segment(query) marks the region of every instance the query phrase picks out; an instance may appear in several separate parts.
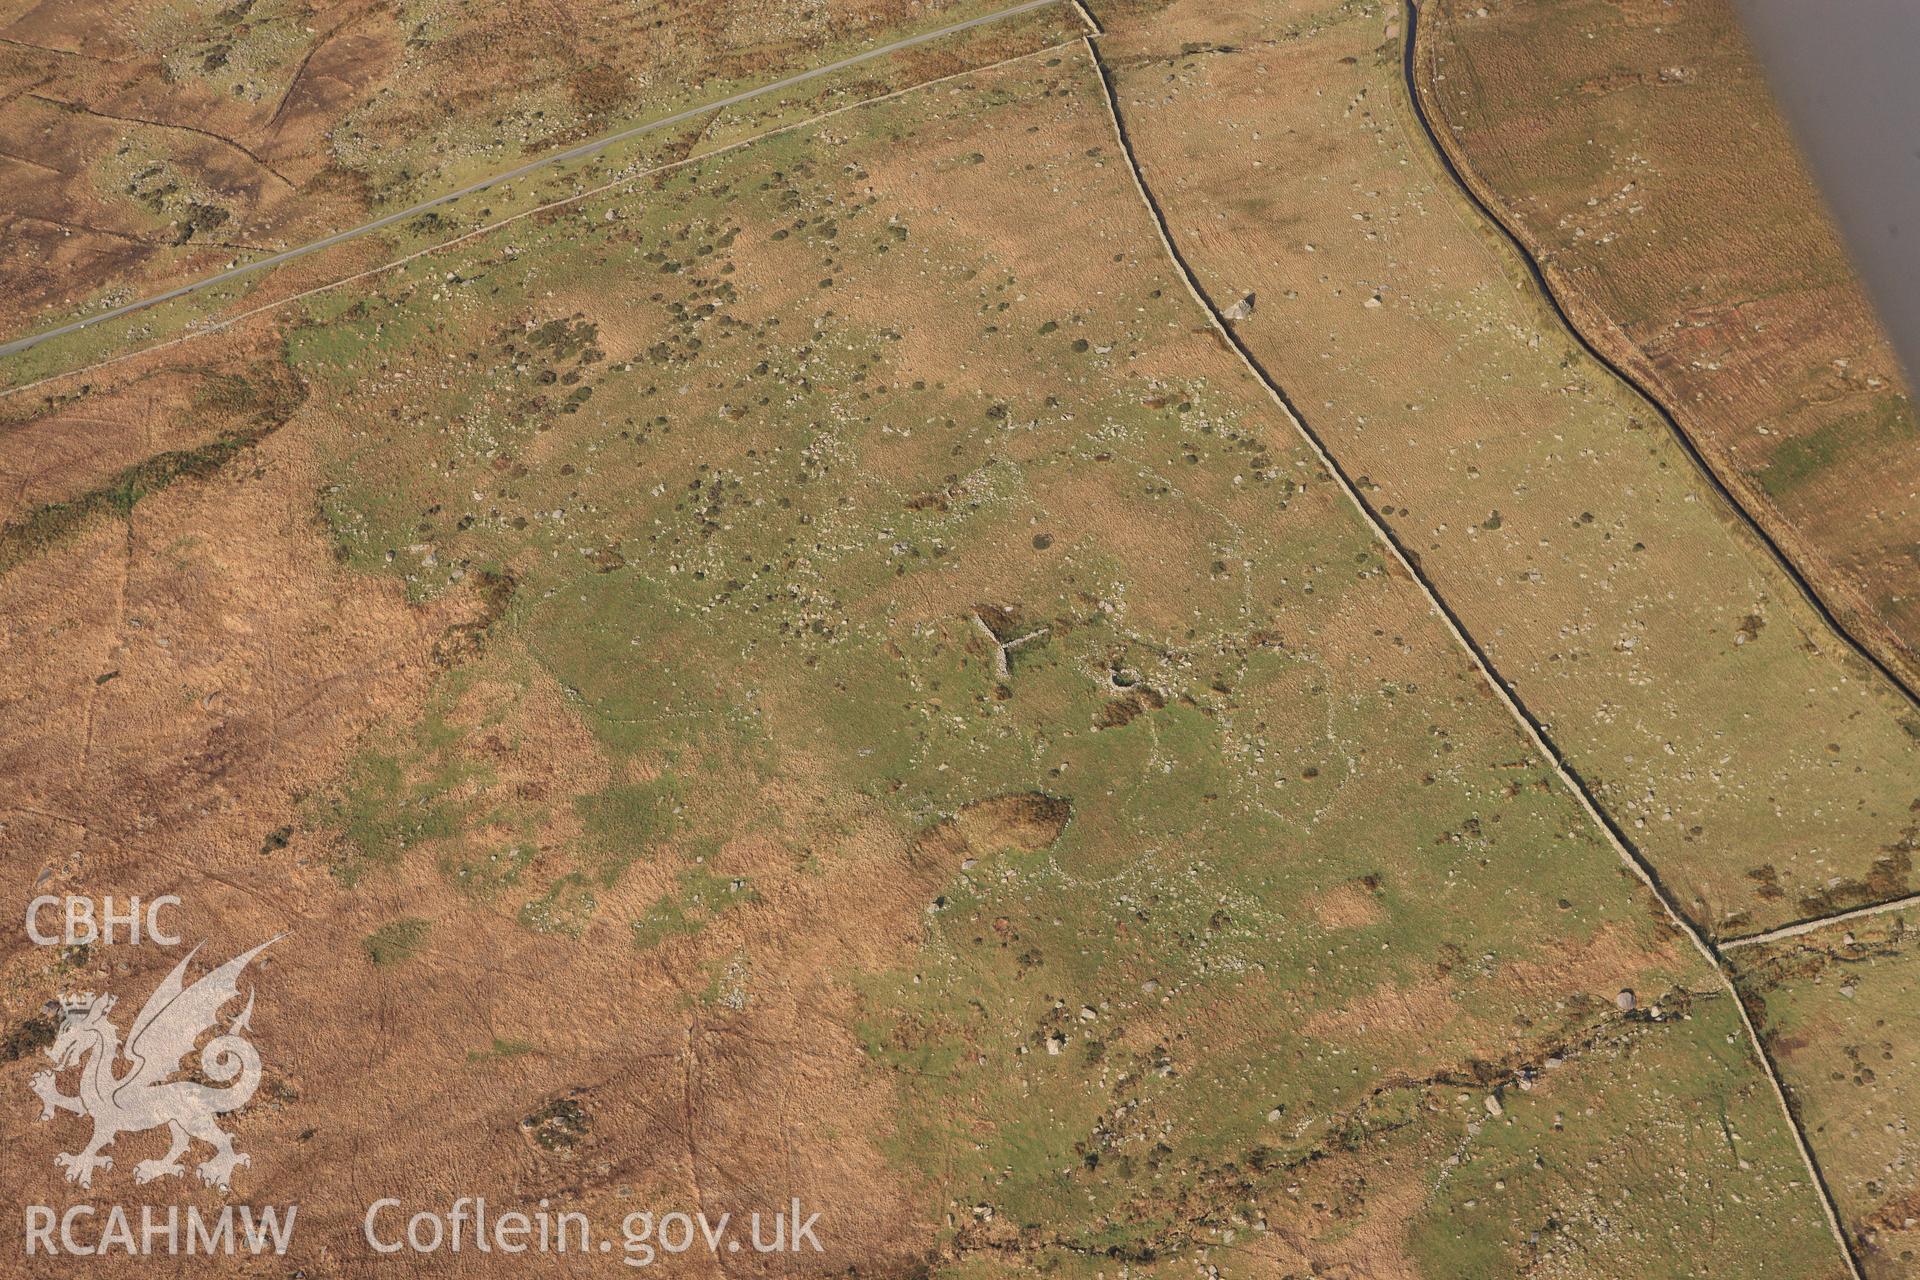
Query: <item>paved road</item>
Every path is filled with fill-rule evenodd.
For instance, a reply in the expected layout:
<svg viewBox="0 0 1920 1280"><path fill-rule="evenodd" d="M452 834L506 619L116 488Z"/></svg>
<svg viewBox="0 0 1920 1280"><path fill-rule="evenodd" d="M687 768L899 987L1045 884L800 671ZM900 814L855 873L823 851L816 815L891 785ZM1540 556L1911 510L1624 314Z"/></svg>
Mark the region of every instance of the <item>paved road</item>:
<svg viewBox="0 0 1920 1280"><path fill-rule="evenodd" d="M40 332L0 344L0 358L18 354L49 340L145 309L336 245L405 220L451 202L557 164L588 156L624 141L677 125L699 116L789 88L944 37L1058 3L1063 0L1026 0L1019 4L886 44L795 75L717 99L562 150L352 228L233 267L214 275Z"/></svg>

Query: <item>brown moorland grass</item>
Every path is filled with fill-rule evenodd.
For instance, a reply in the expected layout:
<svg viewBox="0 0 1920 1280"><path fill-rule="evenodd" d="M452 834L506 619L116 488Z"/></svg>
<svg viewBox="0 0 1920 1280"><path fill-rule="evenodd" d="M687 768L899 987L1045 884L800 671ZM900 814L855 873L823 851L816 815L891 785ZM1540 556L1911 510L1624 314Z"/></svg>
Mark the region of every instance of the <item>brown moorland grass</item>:
<svg viewBox="0 0 1920 1280"><path fill-rule="evenodd" d="M1920 430L1910 390L1782 121L1729 0L1684 5L1435 1L1424 6L1417 73L1465 174L1531 247L1584 332L1674 411L1716 470L1864 642L1913 680L1920 627Z"/></svg>
<svg viewBox="0 0 1920 1280"><path fill-rule="evenodd" d="M251 1203L298 1201L308 1268L357 1245L361 1212L345 1170L373 1171L385 1193L431 1203L449 1179L499 1197L547 1195L592 1213L620 1185L622 1205L724 1200L769 1174L843 1224L841 1241L881 1250L906 1218L877 1157L829 1139L807 1143L798 1169L777 1158L803 1113L826 1116L864 1143L888 1102L883 1083L859 1081L846 994L804 984L716 1027L697 1011L677 1012L696 977L667 964L634 974L624 927L610 922L590 947L530 928L512 910L486 911L487 845L582 846L573 796L607 788L610 769L565 698L536 670L503 693L456 677L477 654L459 635L482 614L477 593L460 589L410 605L400 584L347 570L317 513L319 435L309 417L264 438L209 476L190 477L69 530L4 574L7 736L0 819L11 850L3 875L9 894L181 895L173 923L217 958L284 930L291 935L257 964L254 1038L269 1066L255 1103L225 1123L257 1163L243 1174ZM460 799L497 795L553 804L541 822L499 830L484 809L474 825L472 858L444 848L381 882L350 888L313 824L327 822L329 787L363 760L366 735L422 719L454 740ZM10 1086L45 1067L33 1028L44 1001L68 990L114 988L133 1009L179 956L157 947L33 948L14 930L1 961ZM75 1196L48 1157L75 1144L15 1107L5 1120L8 1182L34 1203L68 1204ZM153 1134L122 1137L108 1195L217 1209L218 1193L163 1184L139 1192L123 1174L165 1145ZM582 1108L592 1127L580 1143L544 1148L526 1122L556 1097ZM414 925L400 953L364 945L398 920ZM787 911L784 926L811 940L834 934ZM615 782L644 783L650 766L626 761ZM635 877L632 892L658 894L665 875ZM246 1262L210 1261L208 1274L245 1274ZM718 855L733 870L751 866L730 846ZM504 671L525 671L504 639ZM57 1275L58 1259L21 1273Z"/></svg>
<svg viewBox="0 0 1920 1280"><path fill-rule="evenodd" d="M135 360L110 385L74 380L38 398L18 397L0 407L0 567L11 568L102 517L124 517L140 500L183 478L212 475L278 429L297 411L305 397L304 385L286 368L273 338L254 332L231 340L202 342L186 361Z"/></svg>
<svg viewBox="0 0 1920 1280"><path fill-rule="evenodd" d="M437 646L445 671L331 722L326 752L268 804L223 806L221 790L291 751L273 732L237 737L220 767L170 775L143 807L219 820L105 848L76 872L93 892L179 887L218 949L296 926L262 979L255 1027L273 1078L237 1125L256 1158L244 1195L303 1203L297 1267L375 1272L357 1235L372 1194L439 1206L450 1193L583 1210L606 1232L634 1207L740 1213L801 1197L828 1227L808 1273L989 1273L1013 1263L1086 1275L1130 1258L1167 1276L1253 1248L1275 1274L1325 1262L1407 1274L1487 1274L1545 1255L1598 1276L1716 1259L1714 1231L1770 1232L1770 1252L1730 1258L1731 1275L1824 1275L1833 1255L1780 1113L1705 968L1614 857L1251 379L1194 314L1138 205L1085 57L1062 54L964 81L475 241L456 259L317 300L277 335L308 396L261 451L306 449L314 470L242 508L245 468L177 483L133 508L136 531L240 524L209 544L279 548L283 592L347 610L371 590L386 610L368 648L341 647L355 673L436 648L435 609L492 617L484 638ZM23 679L61 726L78 724L102 655L55 634L63 615L32 592L96 599L130 560L103 521L16 568L22 627L43 655ZM146 712L126 751L180 732L182 665L285 659L231 603L269 588L242 582L138 673ZM64 961L13 943L4 964L10 1028L65 985L152 982L171 956L111 949ZM67 1139L13 1109L4 1136L27 1196L66 1202L49 1154ZM1338 1016L1377 991L1418 991L1423 1035L1382 1048ZM134 571L166 583L201 570L135 543ZM327 638L290 600L267 596L312 649ZM481 1263L440 1253L416 1269L452 1275ZM997 664L981 626L998 642L1046 631ZM1619 1196L1634 1197L1635 1233L1610 1227ZM116 1200L175 1194L115 1184ZM35 1063L3 1065L17 1091Z"/></svg>
<svg viewBox="0 0 1920 1280"><path fill-rule="evenodd" d="M335 563L314 518L315 465L308 442L273 434L237 450L219 465L109 504L9 564L5 575L7 743L4 764L10 822L54 823L47 843L27 839L9 866L23 885L48 866L62 885L139 868L142 881L190 862L201 875L256 857L271 814L284 813L291 797L337 769L347 741L378 717L417 699L431 670L434 640L477 615L479 604L467 591L412 608L394 590L356 578Z"/></svg>
<svg viewBox="0 0 1920 1280"><path fill-rule="evenodd" d="M1234 327L1295 402L1609 812L1708 931L1720 935L1899 893L1912 873L1900 849L1920 785L1920 738L1911 708L1828 629L1716 497L1651 411L1571 343L1505 246L1443 175L1399 88L1400 14L1391 6L1364 3L1330 11L1284 4L1223 12L1176 4L1149 24L1109 24L1122 111L1175 237L1221 305L1253 291L1257 308Z"/></svg>

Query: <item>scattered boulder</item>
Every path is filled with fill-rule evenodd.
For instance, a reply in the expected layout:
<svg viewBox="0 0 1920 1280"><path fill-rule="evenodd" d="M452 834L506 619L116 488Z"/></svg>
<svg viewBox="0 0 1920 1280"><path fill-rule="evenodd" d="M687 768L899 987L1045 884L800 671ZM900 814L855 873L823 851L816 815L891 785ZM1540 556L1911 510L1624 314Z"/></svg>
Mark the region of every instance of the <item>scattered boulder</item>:
<svg viewBox="0 0 1920 1280"><path fill-rule="evenodd" d="M1244 320L1251 317L1255 310L1256 304L1256 296L1252 291L1222 311L1223 317L1228 320L1237 321Z"/></svg>
<svg viewBox="0 0 1920 1280"><path fill-rule="evenodd" d="M563 1096L552 1098L540 1108L521 1121L521 1127L536 1144L549 1151L564 1152L572 1150L588 1135L592 1126L588 1112L578 1099L581 1091L574 1090Z"/></svg>

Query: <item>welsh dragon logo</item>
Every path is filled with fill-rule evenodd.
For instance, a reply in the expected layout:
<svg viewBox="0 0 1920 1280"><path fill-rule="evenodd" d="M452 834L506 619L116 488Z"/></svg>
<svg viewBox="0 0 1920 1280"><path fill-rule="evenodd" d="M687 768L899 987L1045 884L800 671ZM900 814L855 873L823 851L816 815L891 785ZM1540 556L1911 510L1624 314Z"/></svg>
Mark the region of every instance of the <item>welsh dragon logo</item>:
<svg viewBox="0 0 1920 1280"><path fill-rule="evenodd" d="M113 1159L101 1153L119 1135L167 1125L172 1143L162 1159L141 1161L134 1170L137 1184L185 1173L181 1158L196 1139L214 1148L214 1154L196 1168L206 1184L225 1188L235 1168L250 1164L250 1157L235 1150L231 1138L214 1120L247 1104L263 1076L259 1055L245 1035L254 1006L251 990L243 1010L200 1050L197 1073L219 1088L190 1079L171 1081L204 1032L216 1029L221 1009L239 996L239 980L245 966L283 934L237 956L189 986L183 980L197 946L160 983L132 1024L124 1049L117 1026L107 1017L116 1003L114 996L87 994L62 997L62 1024L48 1053L56 1068L34 1075L30 1086L43 1102L42 1122L64 1110L89 1117L95 1122L91 1140L77 1153L55 1155L68 1181L90 1188L95 1170L111 1170ZM57 1074L79 1065L78 1094L59 1093ZM123 1056L131 1065L120 1075L115 1070Z"/></svg>

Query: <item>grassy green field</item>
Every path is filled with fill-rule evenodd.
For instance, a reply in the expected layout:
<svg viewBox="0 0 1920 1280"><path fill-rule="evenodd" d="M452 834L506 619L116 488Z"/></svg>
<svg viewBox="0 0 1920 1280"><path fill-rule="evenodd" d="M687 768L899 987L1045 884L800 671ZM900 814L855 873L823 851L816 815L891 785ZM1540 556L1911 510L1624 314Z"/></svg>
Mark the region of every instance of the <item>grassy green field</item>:
<svg viewBox="0 0 1920 1280"><path fill-rule="evenodd" d="M1204 283L1222 302L1255 292L1258 308L1235 328L1316 427L1382 521L1392 528L1608 813L1672 887L1678 905L1712 935L1727 937L1897 893L1911 885L1911 867L1887 852L1909 833L1920 765L1920 722L1909 703L1829 629L1724 503L1653 411L1578 347L1524 273L1521 262L1443 172L1403 93L1401 7L1395 3L1291 4L1231 15L1175 4L1158 21L1117 26L1110 42L1120 101L1152 184Z"/></svg>
<svg viewBox="0 0 1920 1280"><path fill-rule="evenodd" d="M1085 47L1072 45L863 107L595 195L99 375L20 417L117 404L164 372L256 359L299 387L235 458L168 476L167 509L229 501L247 466L312 498L294 523L364 617L452 618L336 766L276 793L217 883L299 912L354 968L290 967L332 1029L272 1112L313 1172L348 1150L365 1181L432 1176L580 1208L608 1232L646 1196L737 1213L804 1193L831 1211L828 1272L934 1275L1840 1276L1843 1267L1789 1128L1721 978L1621 859L1267 394L1192 303L1142 206ZM1522 670L1607 731L1580 746L1622 817L1674 875L1784 911L1818 865L1842 902L1859 850L1776 853L1771 881L1742 869L1811 829L1797 802L1830 786L1815 826L1853 839L1893 823L1899 779L1870 769L1898 724L1768 596L1765 624L1724 635L1714 576L1732 563L1771 592L1648 436L1600 459L1615 402L1548 343L1536 351L1471 225L1423 189L1392 228L1331 219L1331 175L1308 170L1317 191L1260 195L1262 216L1336 220L1314 243L1401 255L1402 222L1449 225L1422 320L1464 344L1407 386L1377 347L1338 329L1313 403L1418 395L1381 413L1391 461L1475 424L1488 430L1463 498L1418 554L1432 572L1466 541L1513 605L1483 639L1502 658L1567 625L1567 661ZM1122 62L1122 100L1157 94L1182 111L1209 66L1309 58L1322 79L1377 77L1392 52L1375 5L1289 15L1283 46L1238 53L1183 41L1211 15L1171 10L1179 56ZM1705 599L1681 652L1755 660L1706 665L1654 710L1647 656L1587 659L1600 627L1661 638L1682 593ZM1579 388L1499 401L1452 422L1477 341ZM105 534L139 506L105 502L22 547L19 562ZM363 1206L315 1194L311 1240L352 1245ZM1521 566L1550 543L1583 605L1579 624ZM1719 691L1732 699L1669 755L1640 740ZM1397 528L1413 518L1395 471L1369 463L1362 488ZM1701 569L1681 582L1628 572L1630 536ZM1421 171L1375 120L1354 150L1393 176ZM1853 718L1811 781L1791 773L1836 707ZM221 621L207 647L253 643L210 585L192 602ZM1755 793L1776 798L1774 841L1730 852L1721 840L1764 827ZM222 785L251 758L218 742L194 760ZM1221 255L1203 202L1169 218ZM1597 515L1542 532L1571 486ZM1261 284L1258 317L1286 311L1302 288ZM1628 462L1614 493L1564 475ZM1654 510L1644 527L1606 506L1627 490ZM1759 779L1741 775L1768 734L1780 756ZM176 573L217 585L211 553ZM1372 316L1350 280L1324 290ZM374 1009L380 1042L347 1043ZM1759 705L1782 684L1806 705Z"/></svg>
<svg viewBox="0 0 1920 1280"><path fill-rule="evenodd" d="M341 832L341 875L373 886L393 863L431 860L478 908L514 913L526 928L578 935L595 919L620 922L637 958L703 972L708 1008L742 1008L777 960L763 940L803 894L831 892L857 940L838 950L870 1070L892 1081L899 1108L887 1146L963 1275L974 1253L1008 1248L1070 1268L1079 1253L1228 1259L1229 1237L1284 1218L1263 1249L1334 1259L1354 1232L1444 1275L1558 1250L1630 1258L1711 1246L1697 1224L1777 1223L1783 1253L1815 1263L1829 1248L1779 1117L1707 974L1662 920L1247 377L1207 336L1160 255L1114 150L1085 57L1064 54L681 171L644 196L593 200L558 219L475 242L453 261L331 298L287 337L340 457L323 506L343 558L429 597L483 574L513 583L504 615L418 721L394 724L316 814ZM1646 1202L1632 1243L1617 1241L1571 1173L1629 1148L1614 1195L1682 1169L1699 1181ZM1395 1154L1330 1216L1293 1195L1322 1168L1377 1149ZM1622 1018L1620 988L1635 988L1660 1017ZM1538 1168L1507 1170L1541 1143L1564 1149ZM1015 235L1038 214L1071 236ZM1473 1159L1440 1177L1455 1142Z"/></svg>
<svg viewBox="0 0 1920 1280"><path fill-rule="evenodd" d="M1498 7L1441 0L1423 7L1420 73L1427 100L1485 193L1541 255L1588 336L1660 393L1751 512L1783 543L1855 634L1912 681L1916 599L1912 592L1920 514L1907 500L1920 431L1911 392L1784 121L1775 109L1761 62L1745 39L1734 3L1704 0L1647 21L1631 7L1581 0Z"/></svg>
<svg viewBox="0 0 1920 1280"><path fill-rule="evenodd" d="M1817 1149L1841 1211L1872 1278L1910 1275L1920 1250L1920 1171L1916 1170L1916 1138L1910 1122L1920 1081L1910 1047L1920 1024L1912 998L1916 974L1912 912L1898 912L1851 922L1734 953L1742 982L1770 1048L1776 1054L1794 1106Z"/></svg>

